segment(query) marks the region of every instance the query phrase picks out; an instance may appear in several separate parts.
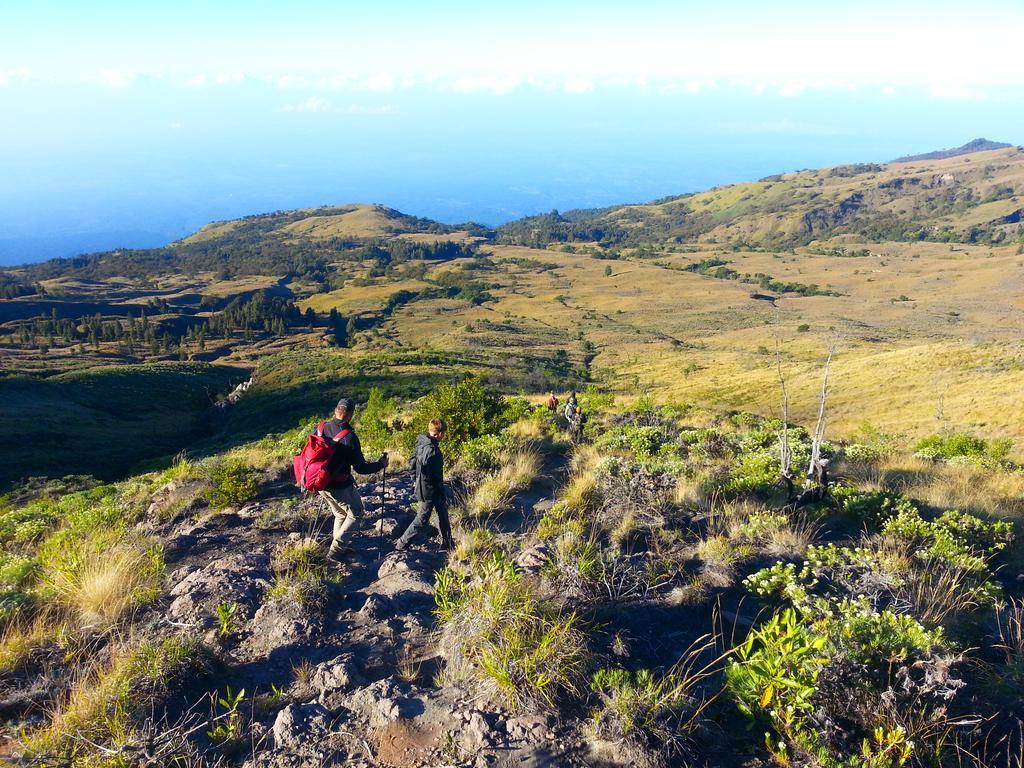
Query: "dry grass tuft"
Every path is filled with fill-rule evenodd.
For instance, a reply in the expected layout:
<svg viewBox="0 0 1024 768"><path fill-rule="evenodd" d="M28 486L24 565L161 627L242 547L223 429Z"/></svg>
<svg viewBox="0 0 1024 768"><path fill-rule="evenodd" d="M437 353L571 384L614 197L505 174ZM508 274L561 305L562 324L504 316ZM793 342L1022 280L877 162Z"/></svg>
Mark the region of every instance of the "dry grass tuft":
<svg viewBox="0 0 1024 768"><path fill-rule="evenodd" d="M149 709L166 690L171 679L204 663L204 658L194 642L176 637L169 637L159 643L144 642L139 644L119 643L113 647L109 662L87 669L53 713L47 726L26 734L25 743L29 753L35 756L62 755L75 765L96 764L82 758L95 754L97 744L116 751L131 746L139 739L134 727L135 717Z"/></svg>
<svg viewBox="0 0 1024 768"><path fill-rule="evenodd" d="M849 462L842 468L849 478L859 484L878 490L900 493L925 502L938 509L954 509L1006 518L1024 515L1024 473L966 465L938 463L912 456L903 455L890 457L874 463Z"/></svg>
<svg viewBox="0 0 1024 768"><path fill-rule="evenodd" d="M560 501L564 503L568 510L574 513L583 513L594 510L600 500L596 485L596 480L592 473L574 475L563 489Z"/></svg>
<svg viewBox="0 0 1024 768"><path fill-rule="evenodd" d="M591 445L581 445L574 448L570 460L570 471L575 476L587 475L591 474L602 458L601 454L595 446Z"/></svg>
<svg viewBox="0 0 1024 768"><path fill-rule="evenodd" d="M512 452L504 457L500 469L494 474L484 478L470 494L464 505L467 515L474 518L485 517L500 511L507 507L513 494L526 488L534 481L541 467L541 456L538 450L532 447L525 447Z"/></svg>
<svg viewBox="0 0 1024 768"><path fill-rule="evenodd" d="M507 434L519 442L524 443L540 442L546 437L545 428L545 424L535 418L524 418L510 425L506 430Z"/></svg>
<svg viewBox="0 0 1024 768"><path fill-rule="evenodd" d="M905 585L900 591L910 605L913 615L917 616L921 622L928 626L940 626L952 617L969 613L981 605L979 587L969 571L947 567L940 564L927 564L922 568L908 571Z"/></svg>
<svg viewBox="0 0 1024 768"><path fill-rule="evenodd" d="M40 617L30 624L14 623L8 624L0 638L0 678L15 672L23 666L36 651L52 642L63 633L63 628L51 626L46 618Z"/></svg>
<svg viewBox="0 0 1024 768"><path fill-rule="evenodd" d="M708 508L708 500L703 483L699 477L680 476L677 481L673 496L673 501L676 505L689 509L704 510Z"/></svg>
<svg viewBox="0 0 1024 768"><path fill-rule="evenodd" d="M137 550L125 544L105 550L88 552L77 568L65 570L52 570L44 575L44 581L54 592L57 600L85 625L107 627L115 623L133 609L153 598L159 589L159 568L154 568L154 553Z"/></svg>
<svg viewBox="0 0 1024 768"><path fill-rule="evenodd" d="M764 552L769 555L779 557L795 557L802 556L810 545L816 540L820 532L821 526L802 515L790 519L785 525L766 533L763 545Z"/></svg>

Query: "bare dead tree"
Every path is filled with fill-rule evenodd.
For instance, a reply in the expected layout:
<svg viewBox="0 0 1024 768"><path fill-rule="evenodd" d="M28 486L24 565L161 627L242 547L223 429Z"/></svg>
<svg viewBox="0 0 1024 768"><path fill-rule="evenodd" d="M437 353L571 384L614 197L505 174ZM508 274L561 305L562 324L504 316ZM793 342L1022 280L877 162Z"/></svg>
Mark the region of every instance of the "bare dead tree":
<svg viewBox="0 0 1024 768"><path fill-rule="evenodd" d="M827 357L824 366L819 401L818 417L812 437L812 445L805 487L810 488L814 483L823 492L827 491L827 473L828 459L821 459L821 447L824 437L827 422L826 409L829 390L829 379L831 362L838 342L834 338L829 344Z"/></svg>

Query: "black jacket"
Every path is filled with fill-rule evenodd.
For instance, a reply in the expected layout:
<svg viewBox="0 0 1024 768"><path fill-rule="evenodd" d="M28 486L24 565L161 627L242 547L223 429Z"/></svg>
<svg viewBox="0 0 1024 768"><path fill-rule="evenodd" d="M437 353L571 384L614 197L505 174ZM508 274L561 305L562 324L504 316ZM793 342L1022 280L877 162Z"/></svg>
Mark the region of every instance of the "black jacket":
<svg viewBox="0 0 1024 768"><path fill-rule="evenodd" d="M425 432L418 435L413 454L412 464L416 474L415 487L415 498L419 501L443 500L445 496L444 485L444 459L437 440Z"/></svg>
<svg viewBox="0 0 1024 768"><path fill-rule="evenodd" d="M353 470L361 474L372 474L381 470L383 466L381 462L368 462L363 455L359 440L353 428L338 419L334 418L324 423L323 434L324 439L333 440L344 429L348 427L349 431L337 444L334 453L328 466L328 470L333 476L346 475L348 479L332 483L332 487L346 487L354 484L351 474Z"/></svg>

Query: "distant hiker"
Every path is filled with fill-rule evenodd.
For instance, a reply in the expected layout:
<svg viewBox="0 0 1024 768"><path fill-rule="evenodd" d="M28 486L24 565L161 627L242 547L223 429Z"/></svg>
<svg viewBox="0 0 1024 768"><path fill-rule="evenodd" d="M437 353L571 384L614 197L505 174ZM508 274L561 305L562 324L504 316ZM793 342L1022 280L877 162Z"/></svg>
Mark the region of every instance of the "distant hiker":
<svg viewBox="0 0 1024 768"><path fill-rule="evenodd" d="M439 443L444 439L446 427L444 421L435 418L429 424L428 431L420 434L417 439L411 463L415 474L414 487L415 498L419 503L417 514L396 545L396 550L404 550L428 521L432 511L436 512L444 550L452 550L454 546L448 513L446 493L444 485L444 460Z"/></svg>
<svg viewBox="0 0 1024 768"><path fill-rule="evenodd" d="M577 406L570 419L569 430L570 441L574 444L578 444L584 441L584 428L587 420L582 411L581 407Z"/></svg>
<svg viewBox="0 0 1024 768"><path fill-rule="evenodd" d="M317 492L327 503L334 515L333 537L328 556L337 561L349 548L346 543L351 534L351 530L364 513L364 507L352 475L352 470L368 476L389 466L386 452L376 462L368 462L363 455L359 440L350 422L355 410L355 402L344 397L335 407L334 418L322 423L317 430L322 438L334 444L334 451L327 465L330 480L327 488Z"/></svg>
<svg viewBox="0 0 1024 768"><path fill-rule="evenodd" d="M549 411L553 416L556 412L558 407L559 400L554 393L550 393L547 403L547 407Z"/></svg>
<svg viewBox="0 0 1024 768"><path fill-rule="evenodd" d="M564 415L567 421L571 424L578 407L577 394L574 390L565 404Z"/></svg>

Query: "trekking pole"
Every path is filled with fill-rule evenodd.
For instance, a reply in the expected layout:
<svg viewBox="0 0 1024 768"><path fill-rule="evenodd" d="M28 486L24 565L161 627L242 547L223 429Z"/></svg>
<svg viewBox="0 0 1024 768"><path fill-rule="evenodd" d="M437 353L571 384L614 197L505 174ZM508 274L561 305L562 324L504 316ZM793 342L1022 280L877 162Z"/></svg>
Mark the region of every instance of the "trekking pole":
<svg viewBox="0 0 1024 768"><path fill-rule="evenodd" d="M378 561L382 556L383 527L385 500L386 476L387 469L385 466L382 470L381 482L380 501L380 511L378 529Z"/></svg>

